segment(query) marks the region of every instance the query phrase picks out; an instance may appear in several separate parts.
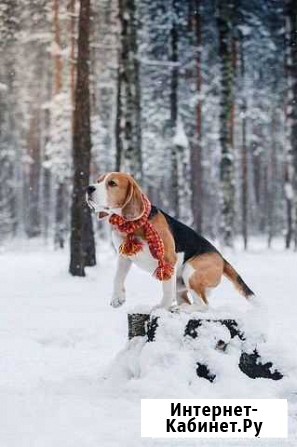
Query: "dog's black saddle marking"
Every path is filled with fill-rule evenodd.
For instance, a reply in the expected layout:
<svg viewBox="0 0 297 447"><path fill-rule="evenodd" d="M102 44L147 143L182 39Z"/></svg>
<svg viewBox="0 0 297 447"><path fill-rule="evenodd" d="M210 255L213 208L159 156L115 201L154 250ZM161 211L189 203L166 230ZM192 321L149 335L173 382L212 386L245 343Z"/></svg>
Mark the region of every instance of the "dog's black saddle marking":
<svg viewBox="0 0 297 447"><path fill-rule="evenodd" d="M174 218L170 216L163 211L152 205L150 214L148 219L152 219L155 216L160 212L163 214L166 219L171 231L175 241L176 249L176 253L184 252L184 263L193 257L208 253L219 253L217 249L208 241L203 237L197 233L192 229Z"/></svg>

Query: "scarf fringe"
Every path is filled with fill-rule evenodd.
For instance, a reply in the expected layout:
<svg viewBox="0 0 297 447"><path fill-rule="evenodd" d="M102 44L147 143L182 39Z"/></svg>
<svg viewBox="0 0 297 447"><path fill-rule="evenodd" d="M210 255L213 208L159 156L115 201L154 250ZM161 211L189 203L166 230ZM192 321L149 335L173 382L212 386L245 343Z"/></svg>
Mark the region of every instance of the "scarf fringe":
<svg viewBox="0 0 297 447"><path fill-rule="evenodd" d="M143 250L143 248L144 244L132 235L128 235L125 239L124 241L119 248L119 253L125 256L133 256Z"/></svg>
<svg viewBox="0 0 297 447"><path fill-rule="evenodd" d="M171 264L167 263L165 263L163 264L159 265L153 274L154 277L161 281L166 281L170 280L174 272L174 268Z"/></svg>

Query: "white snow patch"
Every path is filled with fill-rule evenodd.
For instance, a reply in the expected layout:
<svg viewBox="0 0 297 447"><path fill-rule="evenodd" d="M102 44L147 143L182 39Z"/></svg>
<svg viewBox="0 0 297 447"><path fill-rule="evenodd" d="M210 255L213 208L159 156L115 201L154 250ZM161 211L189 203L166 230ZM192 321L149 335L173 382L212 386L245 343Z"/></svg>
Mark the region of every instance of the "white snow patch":
<svg viewBox="0 0 297 447"><path fill-rule="evenodd" d="M204 325L200 330L199 341L183 337L186 321L194 315L176 315L160 310L162 324L158 330L156 342L147 343L140 337L127 342L127 308L146 311L160 302L161 285L144 272L133 267L126 284L128 304L119 309L109 307L115 263L114 255L101 243L98 267L87 269L87 278L73 278L68 273L68 252L52 252L43 247L18 247L17 251L5 249L0 254L1 295L0 304L1 323L0 352L0 445L4 447L66 447L115 447L196 446L198 441L140 439L140 398L245 398L287 398L289 402L289 438L281 442L281 447L296 446L297 388L296 329L297 301L296 253L278 250L270 251L254 249L246 254L240 251L232 253L227 257L258 295L259 304L255 306L246 302L226 280L214 292L210 300L210 311L203 314L203 318L234 316L243 326L251 347L256 343L263 358L272 362L286 376L278 382L265 379L252 380L240 372L237 366L240 349L238 340L232 340L225 353L212 349L219 338L228 341L229 334L222 326ZM199 440L199 446L255 446L280 447L279 440L257 440L242 441ZM196 376L195 365L198 357L208 363L218 376L212 384Z"/></svg>
<svg viewBox="0 0 297 447"><path fill-rule="evenodd" d="M285 185L285 196L288 200L292 200L294 197L294 191L292 186L293 185L288 182L286 182Z"/></svg>
<svg viewBox="0 0 297 447"><path fill-rule="evenodd" d="M8 86L5 84L0 82L0 92L7 92L8 90Z"/></svg>
<svg viewBox="0 0 297 447"><path fill-rule="evenodd" d="M181 120L178 120L176 131L176 134L174 135L173 142L174 145L185 148L188 147L188 141L184 128L183 124Z"/></svg>

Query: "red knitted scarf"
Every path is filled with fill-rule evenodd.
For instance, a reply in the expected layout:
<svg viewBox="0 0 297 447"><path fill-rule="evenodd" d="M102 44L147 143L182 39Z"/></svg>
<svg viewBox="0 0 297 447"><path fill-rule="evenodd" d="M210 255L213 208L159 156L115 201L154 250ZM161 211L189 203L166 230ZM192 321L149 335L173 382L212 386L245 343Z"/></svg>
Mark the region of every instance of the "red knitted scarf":
<svg viewBox="0 0 297 447"><path fill-rule="evenodd" d="M158 279L162 281L166 281L170 279L174 272L174 266L166 262L164 258L165 251L163 242L157 231L150 222L148 218L151 210L151 205L147 197L143 195L145 210L141 218L134 221L128 221L116 214L112 214L109 220L109 222L117 228L120 233L126 234L126 238L120 246L119 251L122 255L132 256L143 250L144 244L139 239L135 237L134 232L139 229L142 228L144 232L144 237L148 244L152 256L158 260L158 266L153 275Z"/></svg>

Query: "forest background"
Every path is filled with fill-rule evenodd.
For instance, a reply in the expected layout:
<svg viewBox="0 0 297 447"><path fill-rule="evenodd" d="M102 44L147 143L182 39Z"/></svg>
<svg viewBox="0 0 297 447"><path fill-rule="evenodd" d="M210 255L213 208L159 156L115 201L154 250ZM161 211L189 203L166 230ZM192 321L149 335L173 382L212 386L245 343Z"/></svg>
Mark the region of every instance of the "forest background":
<svg viewBox="0 0 297 447"><path fill-rule="evenodd" d="M85 188L99 173L118 170L132 173L154 203L210 238L231 247L236 237L242 238L245 249L249 247L251 237L264 236L270 248L275 238L283 238L283 247L294 249L297 245L297 7L295 0L153 0L102 0L98 1L82 0L1 0L0 9L0 244L19 238L41 238L61 249L70 238L72 257L70 272L82 277L86 265L95 265L94 239L109 237L104 226L92 219L84 201Z"/></svg>

